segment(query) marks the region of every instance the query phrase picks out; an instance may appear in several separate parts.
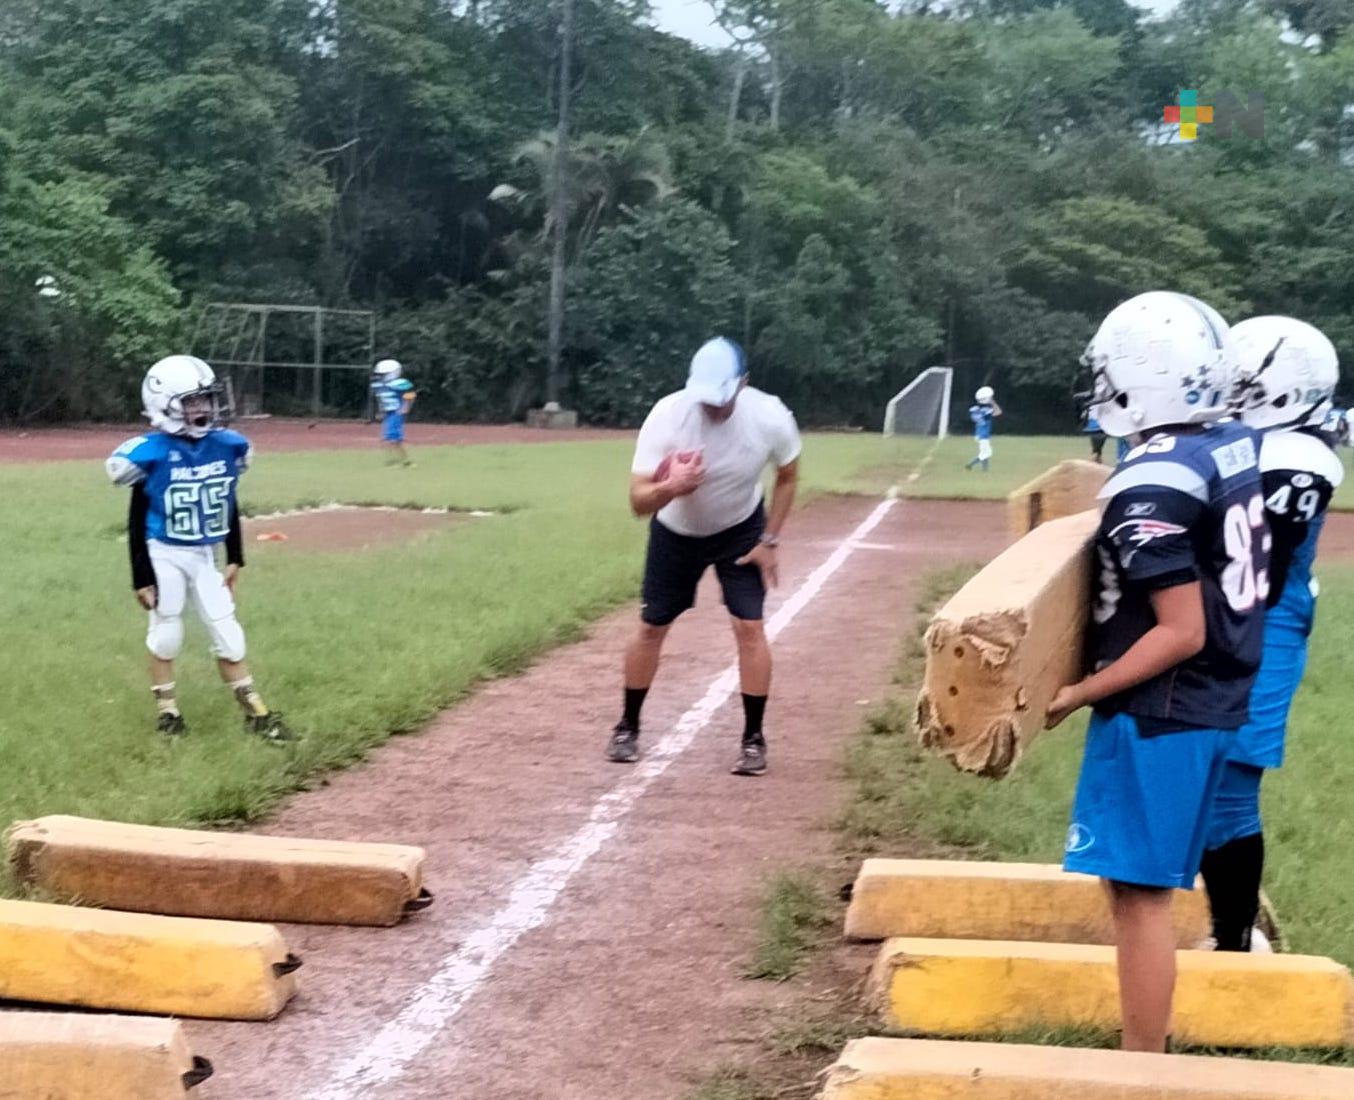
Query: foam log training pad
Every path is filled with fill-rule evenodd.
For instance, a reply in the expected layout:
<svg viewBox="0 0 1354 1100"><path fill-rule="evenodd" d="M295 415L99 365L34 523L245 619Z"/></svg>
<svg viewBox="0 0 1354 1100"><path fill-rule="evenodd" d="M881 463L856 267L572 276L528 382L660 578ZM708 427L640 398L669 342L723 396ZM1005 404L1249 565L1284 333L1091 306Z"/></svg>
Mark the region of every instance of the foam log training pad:
<svg viewBox="0 0 1354 1100"><path fill-rule="evenodd" d="M969 939L1098 944L1113 944L1112 923L1104 890L1098 878L1064 871L1055 865L934 860L899 860L865 859L853 887L845 925L846 937L858 940L879 940L895 937ZM1174 913L1178 947L1194 948L1210 934L1209 908L1203 889L1174 893Z"/></svg>
<svg viewBox="0 0 1354 1100"><path fill-rule="evenodd" d="M296 990L295 970L299 965L276 928L268 925L139 914L31 902L0 900L0 999L163 1015L244 1020L268 1020L278 1015Z"/></svg>
<svg viewBox="0 0 1354 1100"><path fill-rule="evenodd" d="M7 840L9 860L17 878L55 897L107 908L172 915L241 920L360 925L395 925L409 912L432 901L422 887L423 849L407 846L298 839L223 832L161 828L64 816L52 816L13 825Z"/></svg>
<svg viewBox="0 0 1354 1100"><path fill-rule="evenodd" d="M1081 677L1091 574L1090 547L1100 516L1094 509L1041 525L998 556L959 590L933 617L925 635L926 665L916 711L916 723L922 746L949 759L958 769L999 779L1009 773L1030 741L1042 730L1046 707L1060 687Z"/></svg>
<svg viewBox="0 0 1354 1100"><path fill-rule="evenodd" d="M192 1055L179 1022L167 1019L86 1014L9 1011L0 1013L0 1098L7 1100L175 1100L212 1074L210 1061Z"/></svg>
<svg viewBox="0 0 1354 1100"><path fill-rule="evenodd" d="M821 1100L1121 1100L1347 1100L1354 1095L1354 1070L1323 1066L1212 1057L1148 1054L1062 1047L877 1038L865 1038L849 1042L837 1062L829 1069Z"/></svg>
<svg viewBox="0 0 1354 1100"><path fill-rule="evenodd" d="M1097 507L1098 494L1112 472L1112 468L1095 462L1074 459L1062 462L1010 493L1007 499L1008 526L1013 537L1020 538L1043 523Z"/></svg>
<svg viewBox="0 0 1354 1100"><path fill-rule="evenodd" d="M869 982L871 1000L889 1029L933 1036L996 1036L1028 1028L1090 1027L1111 1031L1121 1027L1115 949L1107 946L894 938L883 945ZM1354 1009L1354 982L1346 968L1329 959L1304 956L1182 950L1177 956L1178 976L1174 1001L1174 1039L1182 1043L1226 1047L1343 1047L1349 1043Z"/></svg>

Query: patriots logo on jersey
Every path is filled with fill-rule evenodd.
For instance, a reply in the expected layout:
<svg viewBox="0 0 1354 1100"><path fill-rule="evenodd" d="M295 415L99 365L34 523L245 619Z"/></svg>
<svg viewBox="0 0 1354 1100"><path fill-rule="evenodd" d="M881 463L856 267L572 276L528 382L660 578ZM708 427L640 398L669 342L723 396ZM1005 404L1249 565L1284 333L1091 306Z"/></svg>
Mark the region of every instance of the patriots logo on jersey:
<svg viewBox="0 0 1354 1100"><path fill-rule="evenodd" d="M1112 529L1108 534L1109 539L1122 548L1120 556L1123 566L1127 568L1138 551L1155 539L1188 533L1188 527L1166 521L1141 517L1135 517L1124 521Z"/></svg>

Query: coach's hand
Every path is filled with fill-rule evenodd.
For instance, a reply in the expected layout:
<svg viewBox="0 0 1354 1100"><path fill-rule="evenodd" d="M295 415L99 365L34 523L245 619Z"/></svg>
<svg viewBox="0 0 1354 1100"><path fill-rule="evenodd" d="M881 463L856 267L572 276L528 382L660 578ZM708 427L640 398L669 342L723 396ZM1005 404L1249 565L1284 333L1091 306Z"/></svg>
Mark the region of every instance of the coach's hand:
<svg viewBox="0 0 1354 1100"><path fill-rule="evenodd" d="M1061 688L1050 703L1046 711L1045 728L1051 730L1063 722L1066 718L1086 704L1080 684L1072 684Z"/></svg>
<svg viewBox="0 0 1354 1100"><path fill-rule="evenodd" d="M238 564L231 563L226 566L223 576L224 582L233 599L236 599L236 590L240 569Z"/></svg>
<svg viewBox="0 0 1354 1100"><path fill-rule="evenodd" d="M143 588L137 589L135 593L136 599L143 608L149 611L155 609L157 602L157 590L156 586L152 585Z"/></svg>
<svg viewBox="0 0 1354 1100"><path fill-rule="evenodd" d="M736 561L736 565L754 565L760 570L764 585L768 590L778 587L778 557L776 548L766 544L759 544L756 548Z"/></svg>
<svg viewBox="0 0 1354 1100"><path fill-rule="evenodd" d="M665 486L675 498L691 494L704 482L706 473L701 452L697 451L687 455L679 454L673 457L671 461Z"/></svg>

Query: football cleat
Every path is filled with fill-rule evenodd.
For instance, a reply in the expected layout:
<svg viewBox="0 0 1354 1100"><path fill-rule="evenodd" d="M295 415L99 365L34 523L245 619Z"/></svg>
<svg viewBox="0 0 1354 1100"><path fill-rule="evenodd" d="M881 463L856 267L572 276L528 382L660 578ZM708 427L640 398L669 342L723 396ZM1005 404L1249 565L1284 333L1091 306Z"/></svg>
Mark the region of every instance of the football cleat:
<svg viewBox="0 0 1354 1100"><path fill-rule="evenodd" d="M741 776L759 776L765 773L767 769L767 759L766 744L764 740L759 738L754 740L745 740L742 744L739 756L731 770L731 774Z"/></svg>
<svg viewBox="0 0 1354 1100"><path fill-rule="evenodd" d="M245 731L271 743L278 744L293 742L298 739L286 724L279 712L269 712L262 715L245 715L244 720Z"/></svg>
<svg viewBox="0 0 1354 1100"><path fill-rule="evenodd" d="M181 714L174 712L163 712L159 715L156 728L158 733L171 737L181 736L187 733L186 723Z"/></svg>
<svg viewBox="0 0 1354 1100"><path fill-rule="evenodd" d="M633 763L638 759L639 753L638 746L639 730L623 721L615 726L607 745L606 758L612 762L625 763Z"/></svg>

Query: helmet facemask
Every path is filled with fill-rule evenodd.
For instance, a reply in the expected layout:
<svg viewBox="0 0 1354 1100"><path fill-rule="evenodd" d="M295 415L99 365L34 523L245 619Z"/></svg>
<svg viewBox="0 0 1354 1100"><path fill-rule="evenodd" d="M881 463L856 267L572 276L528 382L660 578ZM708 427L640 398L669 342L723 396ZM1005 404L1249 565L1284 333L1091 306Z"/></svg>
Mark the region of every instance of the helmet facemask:
<svg viewBox="0 0 1354 1100"><path fill-rule="evenodd" d="M223 382L216 381L191 391L172 396L165 405L168 418L183 425L182 434L194 439L201 439L211 431L227 426L232 414L227 388Z"/></svg>

